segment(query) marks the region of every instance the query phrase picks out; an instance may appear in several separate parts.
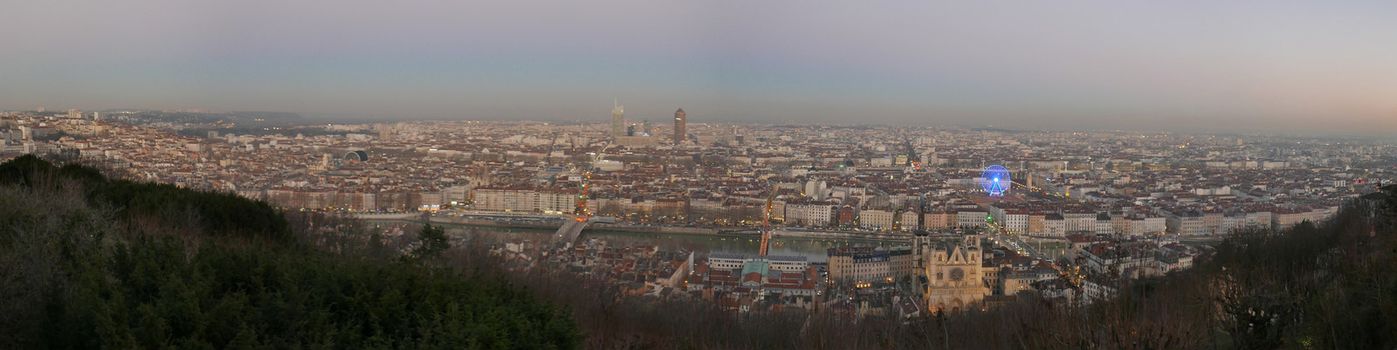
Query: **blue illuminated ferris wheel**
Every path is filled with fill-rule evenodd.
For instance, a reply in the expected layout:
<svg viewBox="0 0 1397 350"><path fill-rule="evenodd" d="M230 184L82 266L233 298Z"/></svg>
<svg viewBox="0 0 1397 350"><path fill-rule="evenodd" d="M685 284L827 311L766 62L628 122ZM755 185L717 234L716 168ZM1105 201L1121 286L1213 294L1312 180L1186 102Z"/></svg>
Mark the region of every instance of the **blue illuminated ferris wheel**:
<svg viewBox="0 0 1397 350"><path fill-rule="evenodd" d="M981 185L983 190L991 196L1003 196L1012 186L1012 182L1011 175L1007 168L1000 165L991 165L985 169L982 175Z"/></svg>

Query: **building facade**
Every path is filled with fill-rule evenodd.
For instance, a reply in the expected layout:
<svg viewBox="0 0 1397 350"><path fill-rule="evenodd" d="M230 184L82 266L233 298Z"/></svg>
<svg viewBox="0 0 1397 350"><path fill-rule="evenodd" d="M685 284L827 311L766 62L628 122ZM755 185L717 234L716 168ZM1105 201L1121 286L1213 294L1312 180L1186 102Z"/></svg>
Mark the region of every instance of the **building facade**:
<svg viewBox="0 0 1397 350"><path fill-rule="evenodd" d="M673 140L675 145L681 144L685 141L686 135L686 124L687 114L681 107L674 113L674 129Z"/></svg>
<svg viewBox="0 0 1397 350"><path fill-rule="evenodd" d="M951 312L958 312L973 304L980 302L990 291L984 280L984 270L978 234L940 242L935 244L926 257L926 273L928 282L925 297L930 312L935 313L940 311Z"/></svg>
<svg viewBox="0 0 1397 350"><path fill-rule="evenodd" d="M611 132L610 136L617 137L625 136L625 123L623 106L618 103L619 102L614 101L614 105L611 114Z"/></svg>
<svg viewBox="0 0 1397 350"><path fill-rule="evenodd" d="M829 263L829 277L838 283L853 284L868 282L879 282L888 283L900 278L912 276L915 271L915 257L910 247L900 247L889 249L869 247L841 247L828 249Z"/></svg>

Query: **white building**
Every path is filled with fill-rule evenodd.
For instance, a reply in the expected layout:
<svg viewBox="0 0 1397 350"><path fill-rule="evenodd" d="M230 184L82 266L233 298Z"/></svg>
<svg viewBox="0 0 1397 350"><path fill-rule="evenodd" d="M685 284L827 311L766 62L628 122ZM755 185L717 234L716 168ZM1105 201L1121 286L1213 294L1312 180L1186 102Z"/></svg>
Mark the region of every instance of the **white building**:
<svg viewBox="0 0 1397 350"><path fill-rule="evenodd" d="M1126 234L1133 237L1155 234L1160 234L1167 231L1166 219L1162 217L1147 217L1143 218L1137 218L1129 220L1130 222L1129 229Z"/></svg>
<svg viewBox="0 0 1397 350"><path fill-rule="evenodd" d="M520 189L488 188L478 188L472 190L474 201L473 209L482 210L509 211L532 211L535 205L534 201L535 191Z"/></svg>
<svg viewBox="0 0 1397 350"><path fill-rule="evenodd" d="M1066 231L1065 220L1060 214L1053 213L1045 215L1042 234L1051 237L1065 237Z"/></svg>
<svg viewBox="0 0 1397 350"><path fill-rule="evenodd" d="M1097 214L1090 212L1072 212L1068 213L1063 213L1065 227L1065 231L1069 233L1075 233L1088 232L1092 233L1096 232L1096 222Z"/></svg>
<svg viewBox="0 0 1397 350"><path fill-rule="evenodd" d="M894 216L894 212L883 210L862 210L859 214L859 225L864 228L882 231L887 231L893 229Z"/></svg>
<svg viewBox="0 0 1397 350"><path fill-rule="evenodd" d="M962 228L979 227L984 227L986 224L986 218L989 216L987 212L983 211L958 211L956 214L956 220L957 226Z"/></svg>
<svg viewBox="0 0 1397 350"><path fill-rule="evenodd" d="M787 204L785 207L785 219L788 224L800 226L818 227L829 226L836 210L835 206L827 203L811 203L809 204Z"/></svg>

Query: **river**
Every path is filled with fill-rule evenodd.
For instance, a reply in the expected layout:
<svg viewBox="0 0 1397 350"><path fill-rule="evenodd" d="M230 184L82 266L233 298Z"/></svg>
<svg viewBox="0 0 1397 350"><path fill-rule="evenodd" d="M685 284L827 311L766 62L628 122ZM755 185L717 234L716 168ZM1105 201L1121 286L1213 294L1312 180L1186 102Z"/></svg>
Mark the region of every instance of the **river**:
<svg viewBox="0 0 1397 350"><path fill-rule="evenodd" d="M760 238L755 235L715 235L632 232L597 230L590 229L583 232L581 239L595 238L618 244L628 245L637 244L653 244L668 249L684 248L696 251L752 255L757 255ZM770 255L781 256L803 256L812 262L828 262L827 249L844 246L887 246L908 245L900 241L832 238L778 237L773 239ZM452 235L485 235L497 237L506 237L513 236L543 240L549 239L555 231L544 229L491 227L449 224L441 224ZM402 225L403 221L368 221L372 225Z"/></svg>

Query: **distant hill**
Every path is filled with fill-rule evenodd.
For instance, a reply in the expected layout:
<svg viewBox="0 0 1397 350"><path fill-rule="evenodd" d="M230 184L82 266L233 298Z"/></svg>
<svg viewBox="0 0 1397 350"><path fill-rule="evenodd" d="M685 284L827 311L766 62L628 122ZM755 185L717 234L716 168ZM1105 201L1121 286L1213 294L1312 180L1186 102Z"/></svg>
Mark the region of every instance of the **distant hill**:
<svg viewBox="0 0 1397 350"><path fill-rule="evenodd" d="M177 348L181 349L332 348L568 349L578 347L580 337L568 313L539 301L496 276L478 274L468 277L417 256L412 259L331 253L318 249L291 228L281 213L264 203L224 193L194 191L171 186L106 179L95 169L78 166L59 167L27 155L0 165L0 316L0 348ZM422 237L434 237L429 249L418 249L419 254L441 254L447 246L439 231L428 228Z"/></svg>

